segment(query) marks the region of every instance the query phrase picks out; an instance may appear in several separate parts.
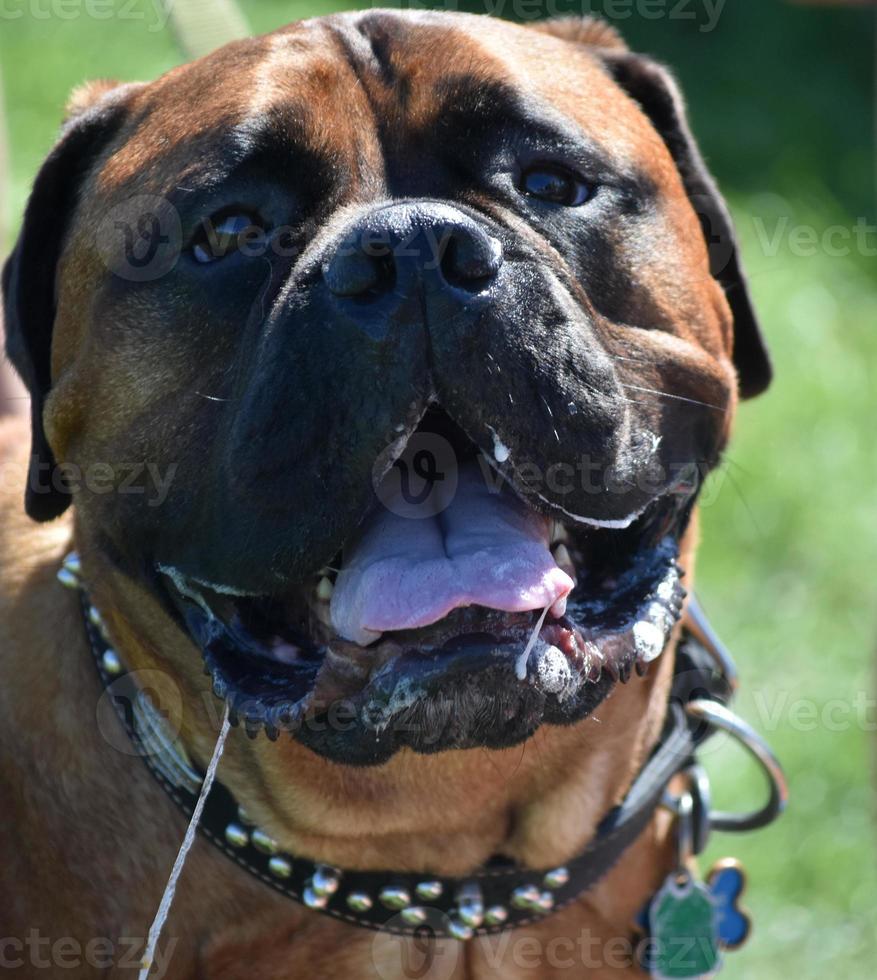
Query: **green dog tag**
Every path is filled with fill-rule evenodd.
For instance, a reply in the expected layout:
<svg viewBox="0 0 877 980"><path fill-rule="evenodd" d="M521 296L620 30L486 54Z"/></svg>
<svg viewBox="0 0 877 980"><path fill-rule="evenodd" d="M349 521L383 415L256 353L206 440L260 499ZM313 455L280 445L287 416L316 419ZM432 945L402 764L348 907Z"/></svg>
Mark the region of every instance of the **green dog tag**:
<svg viewBox="0 0 877 980"><path fill-rule="evenodd" d="M708 888L685 871L675 873L669 877L650 903L648 916L651 945L649 960L651 974L658 980L676 980L680 978L701 978L717 971L721 964L716 906Z"/></svg>

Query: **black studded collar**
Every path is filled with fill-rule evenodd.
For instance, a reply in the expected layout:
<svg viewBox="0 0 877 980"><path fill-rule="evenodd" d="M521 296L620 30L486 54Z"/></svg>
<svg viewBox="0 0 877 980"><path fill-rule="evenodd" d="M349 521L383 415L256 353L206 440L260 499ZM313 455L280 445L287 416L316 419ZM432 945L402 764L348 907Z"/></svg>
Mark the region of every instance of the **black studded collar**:
<svg viewBox="0 0 877 980"><path fill-rule="evenodd" d="M686 628L677 650L674 683L662 738L621 803L604 816L591 843L563 866L533 871L498 857L466 877L416 874L395 870L368 871L343 870L285 852L266 832L253 823L231 793L218 779L208 795L198 830L233 861L268 886L311 909L357 926L404 935L429 934L461 940L514 928L539 920L582 896L608 872L649 823L672 777L692 765L696 746L711 732L709 726L685 713L685 704L703 698L723 704L729 700L735 683L733 664L702 622L698 628ZM79 592L86 632L102 684L112 692L112 702L138 753L162 786L188 818L195 807L203 776L165 727L163 719L110 645L99 611L91 604L82 583L78 556L70 554L58 574L59 581Z"/></svg>

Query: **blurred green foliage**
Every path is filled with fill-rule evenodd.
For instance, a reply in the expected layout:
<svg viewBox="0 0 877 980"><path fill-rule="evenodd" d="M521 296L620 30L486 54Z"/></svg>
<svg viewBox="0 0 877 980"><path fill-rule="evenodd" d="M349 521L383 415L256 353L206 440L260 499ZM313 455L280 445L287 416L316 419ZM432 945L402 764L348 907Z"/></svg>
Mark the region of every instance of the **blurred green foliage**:
<svg viewBox="0 0 877 980"><path fill-rule="evenodd" d="M877 710L866 702L877 696L872 668L877 648L877 398L874 385L877 360L877 231L860 247L850 230L858 219L874 223L873 99L874 11L801 6L776 0L733 0L724 5L715 31L701 31L704 20L628 18L615 22L632 45L672 65L687 92L693 126L735 212L756 302L774 355L778 379L769 394L741 408L735 441L724 465L706 487L698 590L720 631L739 658L742 674L741 711L767 735L789 770L793 802L784 820L765 832L715 842L710 854L733 853L748 863L752 885L747 902L755 917L755 937L746 949L729 957L725 976L758 979L871 978L877 953L877 921L870 771ZM172 34L159 28L154 4L139 0L131 9L140 19L19 19L0 26L0 50L12 151L12 213L20 213L29 183L53 138L68 90L91 77L152 78L181 59ZM732 808L758 797L761 782L736 749L719 740L708 754L719 803ZM334 9L330 1L242 0L252 27L261 32L293 19ZM815 236L814 247L803 246L797 234Z"/></svg>

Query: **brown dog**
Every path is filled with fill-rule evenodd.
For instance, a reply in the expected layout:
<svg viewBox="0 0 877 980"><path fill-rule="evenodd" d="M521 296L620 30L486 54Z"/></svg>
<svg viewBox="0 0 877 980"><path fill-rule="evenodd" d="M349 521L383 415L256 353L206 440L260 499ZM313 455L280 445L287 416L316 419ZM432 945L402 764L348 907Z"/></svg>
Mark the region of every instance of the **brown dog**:
<svg viewBox="0 0 877 980"><path fill-rule="evenodd" d="M232 730L218 777L278 852L335 866L464 877L497 854L538 870L570 860L624 795L662 732L679 606L652 602L679 565L691 576L696 482L723 451L737 399L764 389L770 373L742 280L725 211L691 141L675 85L663 68L632 54L605 24L567 19L528 28L470 15L369 13L314 20L230 46L148 84L93 84L74 94L63 136L37 178L18 247L4 272L9 352L34 399L31 460L25 517L8 475L24 463L20 433L5 429L2 560L2 786L9 827L2 839L4 955L29 976L130 975L186 827L182 814L110 718L76 596L55 581L64 553L76 545L89 595L120 663L150 689L184 755L202 772L211 756L224 700L244 724ZM668 819L658 811L605 877L561 909L511 931L468 941L399 939L355 926L279 895L201 837L186 864L152 975L183 978L589 976L639 972L629 942L635 917L675 860Z"/></svg>

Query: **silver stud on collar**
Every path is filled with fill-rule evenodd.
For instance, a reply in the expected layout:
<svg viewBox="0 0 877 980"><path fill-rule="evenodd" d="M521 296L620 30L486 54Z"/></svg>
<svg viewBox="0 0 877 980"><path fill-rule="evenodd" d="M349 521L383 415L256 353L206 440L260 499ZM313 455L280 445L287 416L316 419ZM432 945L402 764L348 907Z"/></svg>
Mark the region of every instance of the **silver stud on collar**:
<svg viewBox="0 0 877 980"><path fill-rule="evenodd" d="M511 902L512 906L518 909L533 911L539 908L541 897L540 890L534 885L528 885L515 888L511 895Z"/></svg>
<svg viewBox="0 0 877 980"><path fill-rule="evenodd" d="M118 656L114 650L107 648L101 656L101 665L103 669L108 675L115 676L121 673L122 669L122 664Z"/></svg>
<svg viewBox="0 0 877 980"><path fill-rule="evenodd" d="M423 907L415 906L410 906L402 910L401 917L407 924L417 926L421 925L426 922L427 916L427 911Z"/></svg>
<svg viewBox="0 0 877 980"><path fill-rule="evenodd" d="M88 611L88 618L93 626L100 630L104 628L103 618L99 610L94 606L90 604Z"/></svg>
<svg viewBox="0 0 877 980"><path fill-rule="evenodd" d="M292 866L290 861L285 858L276 855L271 857L268 863L268 867L270 872L277 877L286 879L292 875Z"/></svg>
<svg viewBox="0 0 877 980"><path fill-rule="evenodd" d="M347 897L346 901L349 908L353 911L359 913L363 913L368 911L373 907L373 902L370 896L364 892L356 891L350 893Z"/></svg>
<svg viewBox="0 0 877 980"><path fill-rule="evenodd" d="M443 884L439 881L425 881L417 884L416 888L416 892L419 898L426 901L433 901L439 898L442 894L443 890Z"/></svg>
<svg viewBox="0 0 877 980"><path fill-rule="evenodd" d="M63 561L62 566L57 573L57 578L60 583L66 587L72 589L79 589L81 586L81 563L77 552L70 552Z"/></svg>
<svg viewBox="0 0 877 980"><path fill-rule="evenodd" d="M238 823L229 823L225 829L225 838L228 843L233 846L239 848L246 846L249 842L249 835L246 829Z"/></svg>
<svg viewBox="0 0 877 980"><path fill-rule="evenodd" d="M566 885L570 878L570 873L566 867L558 867L546 873L543 879L543 884L546 888L554 890L558 889Z"/></svg>
<svg viewBox="0 0 877 980"><path fill-rule="evenodd" d="M504 906L496 905L488 908L485 913L484 920L487 925L492 926L496 926L504 924L508 918L508 911Z"/></svg>
<svg viewBox="0 0 877 980"><path fill-rule="evenodd" d="M80 579L82 573L81 562L79 554L75 551L71 551L65 558L63 561L63 567L73 575Z"/></svg>
<svg viewBox="0 0 877 980"><path fill-rule="evenodd" d="M458 917L463 924L475 929L481 926L484 918L483 895L481 889L476 882L467 882L458 889L456 896Z"/></svg>
<svg viewBox="0 0 877 980"><path fill-rule="evenodd" d="M462 941L468 941L473 937L474 933L473 929L460 921L452 919L448 925L448 933L453 938Z"/></svg>
<svg viewBox="0 0 877 980"><path fill-rule="evenodd" d="M379 898L382 904L387 908L392 910L399 911L411 905L411 898L409 893L405 888L397 886L387 886L380 891Z"/></svg>
<svg viewBox="0 0 877 980"><path fill-rule="evenodd" d="M254 847L264 854L269 855L277 854L278 848L277 842L273 838L260 828L255 828L251 834L251 840Z"/></svg>
<svg viewBox="0 0 877 980"><path fill-rule="evenodd" d="M538 909L541 911L546 913L551 911L554 906L554 896L549 890L541 893L538 903Z"/></svg>
<svg viewBox="0 0 877 980"><path fill-rule="evenodd" d="M340 877L340 872L335 868L325 865L318 865L309 884L316 895L326 897L333 895L338 889Z"/></svg>
<svg viewBox="0 0 877 980"><path fill-rule="evenodd" d="M76 590L80 587L80 579L65 567L61 567L56 574L58 580L64 587Z"/></svg>
<svg viewBox="0 0 877 980"><path fill-rule="evenodd" d="M328 902L328 896L318 894L310 885L304 889L302 897L303 902L308 908L316 910L324 909Z"/></svg>

